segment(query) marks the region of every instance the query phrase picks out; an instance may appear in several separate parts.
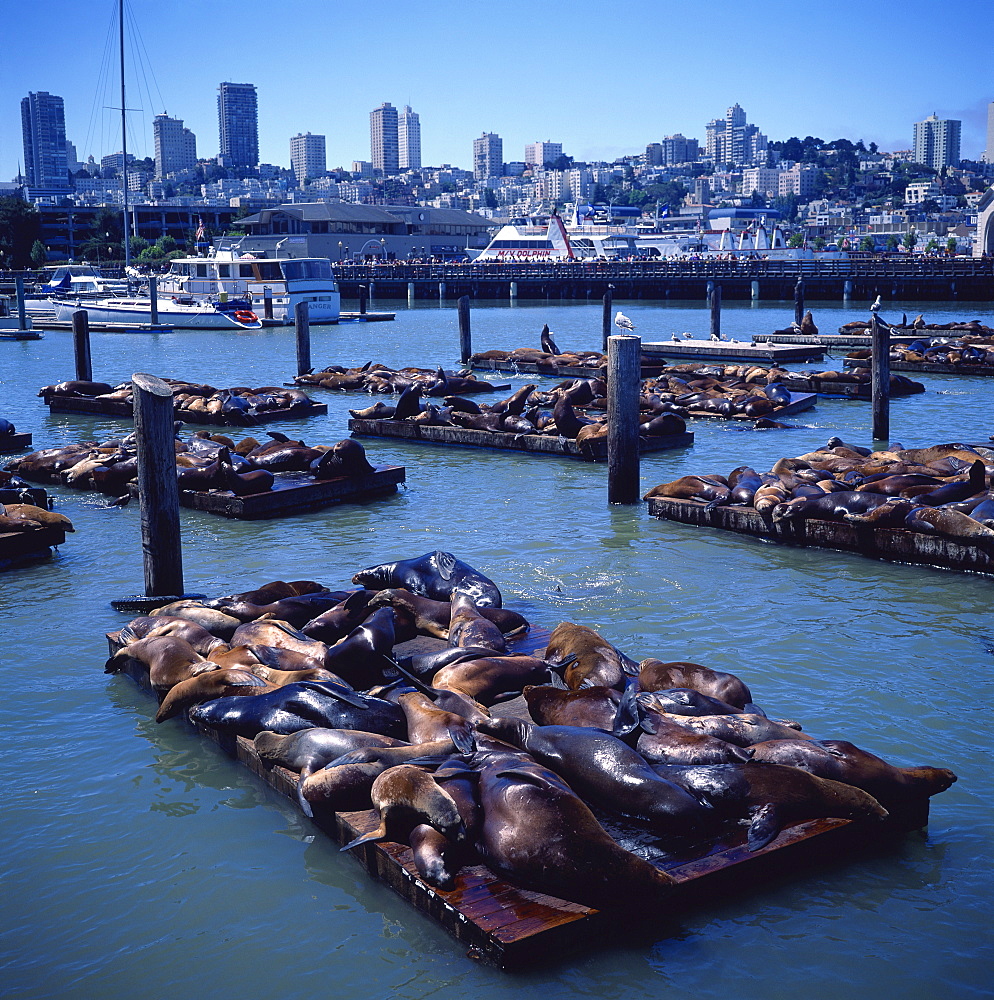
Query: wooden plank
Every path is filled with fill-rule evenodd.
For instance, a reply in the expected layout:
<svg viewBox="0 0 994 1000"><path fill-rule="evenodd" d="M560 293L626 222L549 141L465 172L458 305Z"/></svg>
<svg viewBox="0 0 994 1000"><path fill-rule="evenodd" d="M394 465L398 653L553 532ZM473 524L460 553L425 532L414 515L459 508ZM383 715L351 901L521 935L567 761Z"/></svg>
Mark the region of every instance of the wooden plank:
<svg viewBox="0 0 994 1000"><path fill-rule="evenodd" d="M535 454L549 454L589 461L606 461L606 441L592 441L586 454L581 451L573 438L495 432L457 427L425 425L404 420L377 420L350 418L348 427L354 436L394 438L420 444L465 446L517 451ZM640 438L640 453L692 446L694 438L693 433L687 432L683 434L664 437Z"/></svg>
<svg viewBox="0 0 994 1000"><path fill-rule="evenodd" d="M8 454L28 448L32 447L32 434L29 432L11 434L0 437L0 454Z"/></svg>
<svg viewBox="0 0 994 1000"><path fill-rule="evenodd" d="M28 531L0 533L0 569L14 568L25 563L47 558L51 555L51 548L63 544L65 540L65 531L52 527L44 527Z"/></svg>
<svg viewBox="0 0 994 1000"><path fill-rule="evenodd" d="M40 487L0 487L0 504L12 504L28 502L34 505L46 509L50 507L47 491Z"/></svg>
<svg viewBox="0 0 994 1000"><path fill-rule="evenodd" d="M947 538L896 528L877 528L867 525L813 519L784 521L777 524L765 519L750 507L720 506L709 510L703 501L653 497L648 502L649 514L656 517L709 528L717 528L793 546L831 549L851 552L885 561L923 565L958 571L994 575L994 555L976 546L966 545Z"/></svg>
<svg viewBox="0 0 994 1000"><path fill-rule="evenodd" d="M546 377L567 378L605 378L607 373L606 358L604 365L595 367L589 366L572 366L512 361L487 360L471 361L470 368L480 371L499 371L520 374L533 374ZM641 373L643 378L657 374L664 363L662 359L654 361L642 357L641 362Z"/></svg>
<svg viewBox="0 0 994 1000"><path fill-rule="evenodd" d="M825 349L819 345L801 345L791 346L771 344L754 344L687 340L678 342L653 342L643 341L642 347L643 353L650 356L749 360L762 359L777 362L817 360L824 356Z"/></svg>
<svg viewBox="0 0 994 1000"><path fill-rule="evenodd" d="M891 359L890 366L891 371L922 373L926 374L930 373L989 377L994 376L994 365L972 365L940 363L895 361ZM853 359L845 358L844 363L847 367L860 368L869 368L869 359Z"/></svg>
<svg viewBox="0 0 994 1000"><path fill-rule="evenodd" d="M690 408L687 415L692 418L706 418L728 420L753 421L763 418L776 420L783 416L795 414L812 408L816 404L817 394L813 393L799 393L791 392L791 403L775 408L775 409L758 417L749 416L745 414L733 414L728 417L718 413Z"/></svg>

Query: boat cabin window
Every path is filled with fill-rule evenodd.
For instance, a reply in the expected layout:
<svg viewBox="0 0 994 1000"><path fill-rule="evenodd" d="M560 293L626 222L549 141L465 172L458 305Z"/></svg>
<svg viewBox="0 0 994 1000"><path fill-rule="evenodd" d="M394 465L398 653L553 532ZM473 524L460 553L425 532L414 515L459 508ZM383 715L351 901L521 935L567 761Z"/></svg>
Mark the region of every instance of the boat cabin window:
<svg viewBox="0 0 994 1000"><path fill-rule="evenodd" d="M230 264L218 264L218 271L219 277L224 278L230 277Z"/></svg>
<svg viewBox="0 0 994 1000"><path fill-rule="evenodd" d="M245 278L253 278L253 269L251 264L239 264L239 276Z"/></svg>
<svg viewBox="0 0 994 1000"><path fill-rule="evenodd" d="M196 272L195 276L203 278L207 278L207 264L196 264L195 266Z"/></svg>
<svg viewBox="0 0 994 1000"><path fill-rule="evenodd" d="M257 264L260 279L265 280L279 280L281 276L278 263L271 261L262 261Z"/></svg>
<svg viewBox="0 0 994 1000"><path fill-rule="evenodd" d="M323 259L305 259L301 260L286 260L281 263L284 275L287 280L316 279L331 280L333 276L330 261Z"/></svg>

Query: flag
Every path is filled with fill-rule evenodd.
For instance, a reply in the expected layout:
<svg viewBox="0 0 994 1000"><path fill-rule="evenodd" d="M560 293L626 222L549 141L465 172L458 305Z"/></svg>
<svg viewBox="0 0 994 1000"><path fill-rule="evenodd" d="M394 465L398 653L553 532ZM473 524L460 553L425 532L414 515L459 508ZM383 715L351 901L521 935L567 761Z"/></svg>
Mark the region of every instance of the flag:
<svg viewBox="0 0 994 1000"><path fill-rule="evenodd" d="M669 205L663 207L662 211L659 214L659 218L662 219L668 217L669 213Z"/></svg>
<svg viewBox="0 0 994 1000"><path fill-rule="evenodd" d="M205 238L205 229L202 217L198 216L198 227L196 231L195 242L199 243Z"/></svg>

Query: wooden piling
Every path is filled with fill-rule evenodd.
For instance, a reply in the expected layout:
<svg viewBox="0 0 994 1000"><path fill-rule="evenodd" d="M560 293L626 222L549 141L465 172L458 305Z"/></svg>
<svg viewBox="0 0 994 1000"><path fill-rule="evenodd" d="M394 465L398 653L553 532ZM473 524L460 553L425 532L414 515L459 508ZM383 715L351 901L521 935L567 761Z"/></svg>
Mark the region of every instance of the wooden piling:
<svg viewBox="0 0 994 1000"><path fill-rule="evenodd" d="M875 441L889 441L890 364L889 349L889 327L879 321L878 316L874 313L871 317L870 329L871 341L871 396L872 418L872 436Z"/></svg>
<svg viewBox="0 0 994 1000"><path fill-rule="evenodd" d="M804 316L804 281L800 277L795 284L794 291L794 305L795 321L799 326Z"/></svg>
<svg viewBox="0 0 994 1000"><path fill-rule="evenodd" d="M458 316L460 351L460 359L463 364L468 363L472 353L470 310L470 300L468 296L463 296L458 299Z"/></svg>
<svg viewBox="0 0 994 1000"><path fill-rule="evenodd" d="M632 504L640 501L639 415L641 338L633 335L616 335L608 338L607 401L607 424L608 503Z"/></svg>
<svg viewBox="0 0 994 1000"><path fill-rule="evenodd" d="M613 285L609 285L607 290L603 296L602 319L602 350L606 352L608 348L608 342L611 335L611 326L613 302Z"/></svg>
<svg viewBox="0 0 994 1000"><path fill-rule="evenodd" d="M273 306L272 288L268 286L264 286L263 305L264 303L264 318L271 321L274 317Z"/></svg>
<svg viewBox="0 0 994 1000"><path fill-rule="evenodd" d="M751 301L757 301L760 299L760 282L754 279L751 283Z"/></svg>
<svg viewBox="0 0 994 1000"><path fill-rule="evenodd" d="M149 278L150 319L152 326L158 325L159 320L158 313L157 282L157 278L153 274Z"/></svg>
<svg viewBox="0 0 994 1000"><path fill-rule="evenodd" d="M367 285L361 284L358 286L359 304L359 311L360 315L365 315L367 309L369 293Z"/></svg>
<svg viewBox="0 0 994 1000"><path fill-rule="evenodd" d="M88 314L85 309L80 309L73 312L72 319L73 340L76 376L77 380L86 381L92 381L92 368L89 335Z"/></svg>
<svg viewBox="0 0 994 1000"><path fill-rule="evenodd" d="M312 371L310 344L309 311L309 301L297 302L294 309L296 336L297 370L297 375L302 375Z"/></svg>
<svg viewBox="0 0 994 1000"><path fill-rule="evenodd" d="M712 297L714 292L715 284L713 280L708 280L706 284L706 304L708 309L710 310L712 301Z"/></svg>
<svg viewBox="0 0 994 1000"><path fill-rule="evenodd" d="M15 276L16 299L18 316L18 329L23 331L28 330L25 303L25 297L24 280L23 275L19 274Z"/></svg>
<svg viewBox="0 0 994 1000"><path fill-rule="evenodd" d="M139 496L141 509L141 523L146 595L150 597L182 595L184 591L182 563L178 488L174 442L173 390L161 379L144 373L135 373L132 377Z"/></svg>
<svg viewBox="0 0 994 1000"><path fill-rule="evenodd" d="M722 289L720 285L715 285L711 293L710 300L710 337L715 340L720 339L720 321Z"/></svg>

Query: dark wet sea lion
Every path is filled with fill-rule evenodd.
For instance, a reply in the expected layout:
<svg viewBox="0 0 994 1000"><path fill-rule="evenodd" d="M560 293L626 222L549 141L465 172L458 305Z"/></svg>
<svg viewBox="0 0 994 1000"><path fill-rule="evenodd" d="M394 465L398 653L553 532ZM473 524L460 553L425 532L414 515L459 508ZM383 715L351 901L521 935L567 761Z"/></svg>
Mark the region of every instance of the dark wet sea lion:
<svg viewBox="0 0 994 1000"><path fill-rule="evenodd" d="M876 527L902 527L908 514L921 505L915 501L904 497L892 497L888 502L880 505L865 513L848 513L844 515L844 520L852 523Z"/></svg>
<svg viewBox="0 0 994 1000"><path fill-rule="evenodd" d="M517 719L501 718L475 724L479 731L524 750L542 765L551 768L567 782L573 790L595 805L647 824L660 833L689 834L700 822L698 801L681 788L659 777L642 757L619 739L598 729L567 726L536 726Z"/></svg>
<svg viewBox="0 0 994 1000"><path fill-rule="evenodd" d="M379 591L370 601L370 607L390 606L396 609L403 609L409 612L419 633L442 639L448 639L452 607L452 601L437 601L401 588L390 588ZM483 605L475 608L478 614L498 626L503 636L528 628L528 622L522 615L507 609Z"/></svg>
<svg viewBox="0 0 994 1000"><path fill-rule="evenodd" d="M688 688L742 709L752 702L751 692L746 684L733 674L714 670L699 664L686 661L665 662L654 658L646 658L637 665L640 690L649 692L674 688Z"/></svg>
<svg viewBox="0 0 994 1000"><path fill-rule="evenodd" d="M549 678L549 666L546 661L532 656L505 656L493 655L450 664L435 673L431 682L433 687L466 695L483 705L490 706L503 694L520 691L526 684L542 683Z"/></svg>
<svg viewBox="0 0 994 1000"><path fill-rule="evenodd" d="M395 642L394 613L393 608L380 608L367 618L343 639L329 648L322 665L338 674L355 687L363 689L382 682L384 667L392 664L390 657Z"/></svg>
<svg viewBox="0 0 994 1000"><path fill-rule="evenodd" d="M829 493L819 496L802 497L786 501L773 509L772 518L775 524L787 521L802 520L810 518L836 521L843 520L847 513L866 513L891 499L887 495L870 492L845 491Z"/></svg>
<svg viewBox="0 0 994 1000"><path fill-rule="evenodd" d="M224 696L241 695L255 695L275 690L277 686L243 668L217 668L175 683L165 694L154 719L158 723L177 715L196 704Z"/></svg>
<svg viewBox="0 0 994 1000"><path fill-rule="evenodd" d="M529 685L522 690L531 717L537 725L563 725L598 728L608 731L613 729L622 693L615 689L603 686L588 687L575 692L554 687Z"/></svg>
<svg viewBox="0 0 994 1000"><path fill-rule="evenodd" d="M652 766L655 773L710 804L715 819L740 819L749 821L747 844L750 850L756 851L772 842L787 824L815 818L832 817L859 820L882 820L889 813L873 796L851 785L819 777L797 768L750 761L745 763L697 766L667 764Z"/></svg>
<svg viewBox="0 0 994 1000"><path fill-rule="evenodd" d="M404 745L404 741L379 734L344 729L312 728L285 735L264 731L258 733L252 741L261 758L271 765L278 765L301 774L313 771L353 750L365 747L392 747Z"/></svg>
<svg viewBox="0 0 994 1000"><path fill-rule="evenodd" d="M467 593L479 607L502 607L501 593L492 581L450 553L436 550L413 559L386 563L364 569L353 576L352 582L371 589L380 589L400 587L435 600L449 600L453 593Z"/></svg>
<svg viewBox="0 0 994 1000"><path fill-rule="evenodd" d="M670 714L692 716L734 714L740 713L741 708L711 697L691 688L671 688L656 690L643 696L650 701L655 709Z"/></svg>
<svg viewBox="0 0 994 1000"><path fill-rule="evenodd" d="M699 716L687 716L664 713L669 720L700 734L713 736L741 747L749 747L759 742L778 739L804 740L814 739L793 726L750 713L731 715Z"/></svg>
<svg viewBox="0 0 994 1000"><path fill-rule="evenodd" d="M597 908L631 907L635 899L648 906L664 898L674 883L672 877L622 848L607 834L586 805L559 776L547 768L506 755L497 755L480 772L480 798L483 805L483 824L477 843L490 869L525 887Z"/></svg>
<svg viewBox="0 0 994 1000"><path fill-rule="evenodd" d="M341 477L357 477L371 474L376 471L367 458L362 444L350 438L339 441L330 449L312 461L309 467L314 479L323 480Z"/></svg>
<svg viewBox="0 0 994 1000"><path fill-rule="evenodd" d="M301 631L309 637L329 644L337 642L359 625L372 613L371 602L378 595L376 591L362 589L354 592L331 608L308 621L301 626Z"/></svg>
<svg viewBox="0 0 994 1000"><path fill-rule="evenodd" d="M987 481L986 467L983 459L979 458L971 465L967 480L948 482L931 490L915 493L914 498L923 504L932 507L963 500L981 493L986 489Z"/></svg>
<svg viewBox="0 0 994 1000"><path fill-rule="evenodd" d="M545 654L546 661L553 667L562 666L564 679L570 690L578 690L583 687L604 686L620 689L624 687L628 676L636 670L636 664L610 643L589 627L562 621L551 633Z"/></svg>
<svg viewBox="0 0 994 1000"><path fill-rule="evenodd" d="M481 658L500 655L487 647L444 647L428 653L399 658L397 662L406 670L420 678L432 677L445 667Z"/></svg>
<svg viewBox="0 0 994 1000"><path fill-rule="evenodd" d="M252 738L263 730L286 734L313 727L342 728L378 733L400 739L406 736L406 727L402 713L398 707L384 700L364 696L333 682L303 682L289 685L256 697L225 697L201 704L190 710L190 717L196 722L220 731Z"/></svg>

